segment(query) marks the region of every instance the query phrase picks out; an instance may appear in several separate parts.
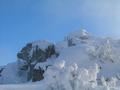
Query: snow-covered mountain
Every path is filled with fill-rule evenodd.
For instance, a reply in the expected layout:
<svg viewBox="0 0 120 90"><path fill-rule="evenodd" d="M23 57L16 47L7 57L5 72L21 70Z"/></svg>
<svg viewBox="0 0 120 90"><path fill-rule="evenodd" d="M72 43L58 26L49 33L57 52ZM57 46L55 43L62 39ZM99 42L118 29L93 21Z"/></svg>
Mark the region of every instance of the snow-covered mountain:
<svg viewBox="0 0 120 90"><path fill-rule="evenodd" d="M36 41L28 43L25 47L23 47L21 51L17 54L18 59L16 62L8 64L5 66L0 67L1 68L0 73L0 86L1 90L28 90L26 89L33 90L85 90L120 90L120 40L118 39L107 38L103 38L95 37L88 33L86 30L82 29L69 34L63 41L55 43L56 44L46 41ZM18 84L16 85L5 85L7 84Z"/></svg>

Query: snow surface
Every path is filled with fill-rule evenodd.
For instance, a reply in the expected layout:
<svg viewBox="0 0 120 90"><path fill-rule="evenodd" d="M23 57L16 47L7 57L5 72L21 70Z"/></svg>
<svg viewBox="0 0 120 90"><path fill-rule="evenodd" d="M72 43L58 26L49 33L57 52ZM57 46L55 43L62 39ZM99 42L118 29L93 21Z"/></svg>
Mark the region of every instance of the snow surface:
<svg viewBox="0 0 120 90"><path fill-rule="evenodd" d="M27 82L24 84L20 84L24 82L25 82L25 76L20 76L18 73L18 62L13 63L6 65L4 70L1 74L0 81L1 85L0 86L0 90L120 90L119 85L120 87L120 40L117 40L109 38L99 38L93 37L84 29L81 31L74 32L67 36L67 38L63 41L59 42L56 44L56 48L59 53L59 57L57 58L50 58L45 62L36 64L35 68L37 69L40 65L45 71L44 76L44 80L35 83ZM32 42L34 50L34 46L38 45L40 49L45 49L45 48L52 43L50 43L46 41L34 41L36 42ZM72 38L72 41L76 44L73 46L68 47L68 42L67 40ZM46 71L46 66L47 66L50 65L50 66ZM5 85L5 84L9 84L10 85Z"/></svg>
<svg viewBox="0 0 120 90"><path fill-rule="evenodd" d="M75 63L67 67L66 68L65 61L62 61L58 63L58 66L55 65L47 70L44 75L45 77L46 78L42 81L34 83L18 84L0 85L0 90L40 90L38 89L43 90L119 90L119 87L116 87L116 82L114 80L111 82L107 83L105 81L102 82L105 83L103 86L98 86L97 83L96 78L97 80L97 74L99 73L99 69L97 64L95 64L88 69L82 68L78 68L77 64ZM111 84L110 85L110 86L107 85Z"/></svg>
<svg viewBox="0 0 120 90"><path fill-rule="evenodd" d="M14 83L15 84L23 82L25 79L25 78L19 76L18 73L18 63L16 62L12 63L10 63L5 66L4 68L5 68L1 74L2 76L0 78L0 84L7 84Z"/></svg>

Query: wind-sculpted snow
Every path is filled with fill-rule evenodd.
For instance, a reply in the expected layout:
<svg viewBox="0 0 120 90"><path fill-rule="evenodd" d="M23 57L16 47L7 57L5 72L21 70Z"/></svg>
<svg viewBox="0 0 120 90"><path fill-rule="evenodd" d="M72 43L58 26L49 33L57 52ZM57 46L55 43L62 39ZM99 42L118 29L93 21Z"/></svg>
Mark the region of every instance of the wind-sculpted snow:
<svg viewBox="0 0 120 90"><path fill-rule="evenodd" d="M16 85L18 84L14 85L0 85L0 90L118 90L120 89L116 87L116 81L114 81L114 80L108 83L105 81L101 81L102 85L98 85L97 82L97 75L99 72L99 66L96 64L93 65L95 66L91 66L91 67L87 69L83 68L79 68L77 64L75 63L71 64L73 65L67 66L66 67L65 61L60 61L62 62L57 63L57 67L56 64L52 67L47 70L44 75L45 77L45 79L43 81L35 83L22 84ZM111 86L108 85L111 84Z"/></svg>

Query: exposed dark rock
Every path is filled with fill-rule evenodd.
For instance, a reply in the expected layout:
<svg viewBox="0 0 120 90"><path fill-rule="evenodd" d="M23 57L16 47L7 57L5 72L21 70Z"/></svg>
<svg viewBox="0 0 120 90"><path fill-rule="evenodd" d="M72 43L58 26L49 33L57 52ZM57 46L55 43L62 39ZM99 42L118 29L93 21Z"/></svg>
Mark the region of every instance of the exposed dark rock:
<svg viewBox="0 0 120 90"><path fill-rule="evenodd" d="M43 73L44 75L44 71L40 66L39 69L34 69L33 71L32 80L33 82L42 80L43 79L44 79Z"/></svg>
<svg viewBox="0 0 120 90"><path fill-rule="evenodd" d="M1 68L0 71L0 76L3 76L1 74L4 69L5 68Z"/></svg>

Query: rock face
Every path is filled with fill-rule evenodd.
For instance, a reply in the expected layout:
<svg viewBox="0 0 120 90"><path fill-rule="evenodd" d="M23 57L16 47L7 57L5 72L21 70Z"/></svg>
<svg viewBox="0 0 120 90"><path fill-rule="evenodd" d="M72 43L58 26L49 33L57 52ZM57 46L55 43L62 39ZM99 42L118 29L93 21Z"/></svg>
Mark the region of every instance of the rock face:
<svg viewBox="0 0 120 90"><path fill-rule="evenodd" d="M24 70L22 71L27 72L27 80L30 81L28 80L36 81L40 80L44 78L43 75L44 71L40 66L38 70L36 69L34 69L34 68L37 63L44 62L49 58L54 55L54 56L58 56L57 55L54 44L45 43L44 45L44 49L40 47L42 46L40 45L43 45L43 42L40 43L40 42L36 44L34 43L29 43L24 47L22 49L17 55L18 59L22 62L24 62L22 66L21 65L20 70ZM46 44L46 48L45 46Z"/></svg>
<svg viewBox="0 0 120 90"><path fill-rule="evenodd" d="M40 66L39 69L34 69L33 72L33 76L32 80L33 82L42 80L44 77L43 78L44 71Z"/></svg>

